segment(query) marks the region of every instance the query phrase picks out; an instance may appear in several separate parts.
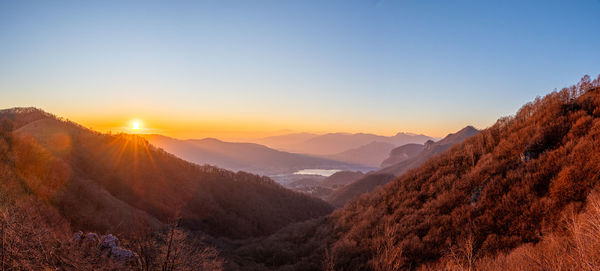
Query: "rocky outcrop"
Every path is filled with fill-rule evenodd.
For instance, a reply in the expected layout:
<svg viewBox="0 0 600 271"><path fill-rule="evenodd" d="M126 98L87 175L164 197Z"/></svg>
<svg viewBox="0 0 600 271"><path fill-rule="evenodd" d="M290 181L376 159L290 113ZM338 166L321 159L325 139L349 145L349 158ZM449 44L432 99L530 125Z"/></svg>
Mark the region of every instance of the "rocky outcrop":
<svg viewBox="0 0 600 271"><path fill-rule="evenodd" d="M107 234L109 235L102 236L102 237L98 246L101 249L114 248L119 246L121 244L120 243L117 237L116 237L111 234Z"/></svg>
<svg viewBox="0 0 600 271"><path fill-rule="evenodd" d="M94 251L104 258L123 264L136 264L139 260L139 256L134 252L128 249L121 247L119 239L115 236L111 234L100 236L95 233L88 233L84 234L81 230L75 234L71 240L74 246L74 249L78 249L87 254L93 253Z"/></svg>

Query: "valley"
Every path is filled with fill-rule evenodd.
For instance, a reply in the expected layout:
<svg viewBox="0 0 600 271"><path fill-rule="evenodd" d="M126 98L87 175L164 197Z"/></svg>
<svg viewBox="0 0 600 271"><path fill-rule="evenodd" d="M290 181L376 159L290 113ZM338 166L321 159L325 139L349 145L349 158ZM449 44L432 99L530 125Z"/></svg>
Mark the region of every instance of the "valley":
<svg viewBox="0 0 600 271"><path fill-rule="evenodd" d="M600 271L600 50L600 1L438 1L357 1L273 0L214 1L206 0L142 1L3 0L0 5L0 271L544 271Z"/></svg>
<svg viewBox="0 0 600 271"><path fill-rule="evenodd" d="M181 246L202 237L205 246L216 253L206 260L232 270L291 266L295 269L315 268L325 254L331 253L335 268L366 268L385 260L378 251L378 236L392 230L395 245L384 249L402 249L393 261L405 265L444 264L446 250L436 245L448 239L450 248L464 246L464 240L473 240L481 256L493 256L503 249L514 249L542 238L539 234L560 224L560 214L569 210L582 210L597 176L594 164L584 162L596 159L596 116L600 94L600 78L590 81L584 78L577 86L552 93L522 107L515 116L499 119L495 125L481 131L469 126L436 142L429 141L422 145L406 145L390 151L385 167L369 172L342 170L306 169L290 173L299 177L293 182L286 184L290 191L269 178L241 171L233 172L210 165L192 164L152 145L146 136L98 133L35 108L15 108L0 111L3 208L8 212L30 208L46 209L37 215L44 221L62 221L61 229L47 223L44 227L64 237L47 242L68 243L66 236L78 230L116 234L124 240L124 255L159 257L160 253L146 255L134 246L140 232L167 231L167 235L153 241L159 243L176 229L181 235ZM286 256L276 251L287 245L300 248ZM26 227L31 212L27 211L20 222L10 222L19 227ZM275 152L312 163L314 158ZM530 207L526 212L517 211L523 201ZM491 258L480 258L475 264L485 264ZM357 236L373 230L376 236ZM318 158L317 162L342 163ZM361 254L373 257L360 262ZM511 220L501 220L501 214L509 215ZM65 264L70 260L62 259L54 264ZM535 217L545 217L544 223ZM557 167L547 167L550 162Z"/></svg>

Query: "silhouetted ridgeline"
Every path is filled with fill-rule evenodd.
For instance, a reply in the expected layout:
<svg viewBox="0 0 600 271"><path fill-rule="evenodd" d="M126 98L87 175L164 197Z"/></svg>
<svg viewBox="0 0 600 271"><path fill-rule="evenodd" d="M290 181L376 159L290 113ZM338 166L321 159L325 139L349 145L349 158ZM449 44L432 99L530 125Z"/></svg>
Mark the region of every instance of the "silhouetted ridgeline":
<svg viewBox="0 0 600 271"><path fill-rule="evenodd" d="M92 231L116 233L125 238L134 238L140 232L159 230L170 225L175 221L183 229L207 233L215 237L244 238L270 234L289 224L328 214L333 209L324 202L284 188L268 178L241 172L236 173L210 166L200 166L185 161L154 147L141 137L126 134L112 135L101 134L33 108L0 110L0 176L2 181L0 192L10 206L32 205L24 208L38 208L55 210L47 213L74 230L82 229ZM64 229L61 234L73 234Z"/></svg>

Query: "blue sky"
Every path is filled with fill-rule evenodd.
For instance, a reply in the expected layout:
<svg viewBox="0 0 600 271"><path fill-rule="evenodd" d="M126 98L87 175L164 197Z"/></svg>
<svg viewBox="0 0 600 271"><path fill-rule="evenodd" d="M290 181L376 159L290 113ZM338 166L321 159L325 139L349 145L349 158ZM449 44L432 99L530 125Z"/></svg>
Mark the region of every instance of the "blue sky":
<svg viewBox="0 0 600 271"><path fill-rule="evenodd" d="M226 137L244 137L285 130L321 132L336 131L390 134L405 131L441 136L470 124L482 128L492 125L497 118L514 113L520 106L536 97L577 82L585 73L595 77L600 71L600 1L370 1L0 1L0 107L36 106L100 130L111 129L132 118L140 118L161 133L183 137L221 136Z"/></svg>

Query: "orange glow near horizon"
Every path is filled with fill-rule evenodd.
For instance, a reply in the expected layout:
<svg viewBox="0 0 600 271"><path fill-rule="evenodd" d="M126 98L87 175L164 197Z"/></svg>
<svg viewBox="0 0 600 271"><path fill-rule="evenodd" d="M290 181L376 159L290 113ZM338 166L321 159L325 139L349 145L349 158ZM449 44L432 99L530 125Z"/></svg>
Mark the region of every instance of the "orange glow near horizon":
<svg viewBox="0 0 600 271"><path fill-rule="evenodd" d="M209 137L232 141L241 141L293 133L309 133L320 134L341 132L350 133L369 133L387 136L392 136L400 132L423 134L434 137L441 137L457 131L471 123L450 123L436 124L426 127L421 127L411 123L390 127L376 124L362 129L358 128L352 123L336 123L336 125L299 120L279 121L271 120L217 119L209 120L195 119L173 116L145 116L137 118L113 116L68 118L89 128L100 132L109 133L158 134L181 139L197 139ZM476 126L478 128L486 128Z"/></svg>
<svg viewBox="0 0 600 271"><path fill-rule="evenodd" d="M65 108L45 106L41 108L58 116L63 117L96 131L106 133L157 134L180 139L200 139L209 137L234 142L251 142L255 139L294 133L311 133L315 134L338 133L368 133L386 136L392 136L400 132L419 134L440 138L457 131L468 125L472 125L481 130L494 123L465 121L459 118L434 118L427 120L409 115L390 116L386 118L371 118L367 116L357 115L342 118L335 116L308 113L299 115L291 114L268 114L261 112L245 112L244 114L235 112L207 112L182 109L176 106L147 108L141 106L131 105L127 107L114 104L109 110L90 108L83 111L79 108Z"/></svg>

